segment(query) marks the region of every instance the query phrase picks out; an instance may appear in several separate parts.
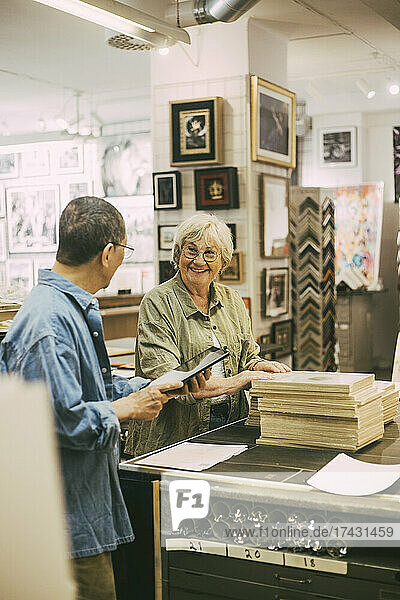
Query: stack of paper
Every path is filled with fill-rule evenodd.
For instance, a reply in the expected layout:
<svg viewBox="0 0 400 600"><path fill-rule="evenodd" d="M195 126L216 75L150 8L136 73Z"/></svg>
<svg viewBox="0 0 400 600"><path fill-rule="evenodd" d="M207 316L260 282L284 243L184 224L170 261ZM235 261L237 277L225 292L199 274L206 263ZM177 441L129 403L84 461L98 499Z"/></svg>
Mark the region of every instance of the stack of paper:
<svg viewBox="0 0 400 600"><path fill-rule="evenodd" d="M397 414L398 407L399 401L399 391L398 387L394 382L384 381L376 381L376 387L381 391L382 397L381 395L383 410L383 419L385 424L393 421Z"/></svg>
<svg viewBox="0 0 400 600"><path fill-rule="evenodd" d="M152 454L143 459L138 459L135 464L140 465L196 471L202 471L241 453L248 449L247 445L237 444L230 445L183 442L172 447Z"/></svg>
<svg viewBox="0 0 400 600"><path fill-rule="evenodd" d="M258 407L258 397L254 396L253 395L250 399L249 413L246 421L246 425L253 426L260 426L260 415Z"/></svg>
<svg viewBox="0 0 400 600"><path fill-rule="evenodd" d="M354 451L382 437L384 431L381 392L374 384L374 374L369 374L294 371L290 373L277 375L273 380L263 380L253 381L250 393L251 397L258 397L258 405L260 416L261 437L256 441L260 444L303 447L308 446L346 449Z"/></svg>

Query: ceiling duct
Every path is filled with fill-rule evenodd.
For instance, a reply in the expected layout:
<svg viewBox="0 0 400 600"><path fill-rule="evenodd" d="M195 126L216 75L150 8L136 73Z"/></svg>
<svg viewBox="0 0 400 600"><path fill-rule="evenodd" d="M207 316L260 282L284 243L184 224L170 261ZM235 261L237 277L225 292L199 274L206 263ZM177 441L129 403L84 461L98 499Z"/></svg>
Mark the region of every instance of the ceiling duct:
<svg viewBox="0 0 400 600"><path fill-rule="evenodd" d="M180 27L186 27L217 22L224 22L229 23L237 20L256 4L260 1L258 0L191 0L181 2L178 0L177 6L170 5L165 13L165 17L168 22L175 24L178 16Z"/></svg>

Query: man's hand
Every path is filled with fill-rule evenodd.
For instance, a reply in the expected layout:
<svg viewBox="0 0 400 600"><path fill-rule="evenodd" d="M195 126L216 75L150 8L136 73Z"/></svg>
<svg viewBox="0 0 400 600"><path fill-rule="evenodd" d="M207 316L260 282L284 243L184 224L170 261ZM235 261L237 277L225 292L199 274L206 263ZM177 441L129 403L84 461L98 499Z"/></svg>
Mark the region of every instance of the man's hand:
<svg viewBox="0 0 400 600"><path fill-rule="evenodd" d="M159 414L163 406L170 398L180 394L183 387L182 382L174 383L165 383L158 386L148 386L125 397L119 399L113 402L113 407L120 422L127 419L148 420L156 418Z"/></svg>

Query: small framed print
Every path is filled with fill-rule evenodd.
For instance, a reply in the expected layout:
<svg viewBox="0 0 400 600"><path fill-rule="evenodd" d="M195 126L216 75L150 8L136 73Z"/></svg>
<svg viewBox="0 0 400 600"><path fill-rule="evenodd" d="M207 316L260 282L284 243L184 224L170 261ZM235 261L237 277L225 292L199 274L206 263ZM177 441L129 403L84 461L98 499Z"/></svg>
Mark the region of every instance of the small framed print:
<svg viewBox="0 0 400 600"><path fill-rule="evenodd" d="M182 205L181 192L181 173L178 171L171 171L169 172L163 172L153 173L154 205L154 210L163 209L180 209Z"/></svg>
<svg viewBox="0 0 400 600"><path fill-rule="evenodd" d="M174 237L178 225L158 225L158 244L159 250L164 250L168 251L172 250Z"/></svg>
<svg viewBox="0 0 400 600"><path fill-rule="evenodd" d="M175 276L176 271L174 265L170 262L172 261L159 261L159 282L160 284L170 279Z"/></svg>
<svg viewBox="0 0 400 600"><path fill-rule="evenodd" d="M32 261L28 259L24 260L10 260L6 263L7 279L7 284L9 287L19 291L26 295L30 292L34 285Z"/></svg>
<svg viewBox="0 0 400 600"><path fill-rule="evenodd" d="M266 352L266 348L267 348L271 345L272 341L272 337L270 333L266 334L260 335L257 341L260 347L260 355L264 358L269 360L272 356L270 352Z"/></svg>
<svg viewBox="0 0 400 600"><path fill-rule="evenodd" d="M251 156L252 160L273 163L281 166L290 167L296 167L295 125L296 107L296 94L284 88L253 75L251 79Z"/></svg>
<svg viewBox="0 0 400 600"><path fill-rule="evenodd" d="M170 102L170 120L171 166L178 166L198 164L223 164L222 108L223 102L222 96L209 98Z"/></svg>
<svg viewBox="0 0 400 600"><path fill-rule="evenodd" d="M292 321L290 320L283 321L272 323L272 331L273 335L274 343L282 346L283 348L279 352L275 352L275 356L278 357L286 355L291 354L292 350Z"/></svg>
<svg viewBox="0 0 400 600"><path fill-rule="evenodd" d="M18 167L18 153L6 153L0 152L0 179L6 179L15 178L19 176Z"/></svg>
<svg viewBox="0 0 400 600"><path fill-rule="evenodd" d="M237 246L237 229L236 224L232 223L228 223L227 226L230 229L232 237L233 249L236 250Z"/></svg>
<svg viewBox="0 0 400 600"><path fill-rule="evenodd" d="M239 208L238 185L237 167L217 167L219 168L199 169L194 171L195 179L196 210L205 210L226 209Z"/></svg>
<svg viewBox="0 0 400 600"><path fill-rule="evenodd" d="M353 167L357 164L356 149L356 127L334 127L336 128L320 129L319 134L319 145L320 167Z"/></svg>
<svg viewBox="0 0 400 600"><path fill-rule="evenodd" d="M289 231L288 202L288 179L267 174L262 174L263 222L263 256L270 258L281 258L289 255L288 235Z"/></svg>
<svg viewBox="0 0 400 600"><path fill-rule="evenodd" d="M55 148L55 173L60 174L82 173L84 168L83 153L83 144L65 144L63 143Z"/></svg>
<svg viewBox="0 0 400 600"><path fill-rule="evenodd" d="M238 284L243 282L243 275L242 256L241 252L236 251L233 252L232 259L230 263L222 273L218 276L218 281L222 283L234 283Z"/></svg>
<svg viewBox="0 0 400 600"><path fill-rule="evenodd" d="M50 174L50 159L48 150L35 150L33 151L26 151L21 153L21 173L23 178L24 177L45 176Z"/></svg>
<svg viewBox="0 0 400 600"><path fill-rule="evenodd" d="M265 317L275 317L283 314L287 314L289 310L289 272L288 268L276 268L272 269L264 269L264 275Z"/></svg>

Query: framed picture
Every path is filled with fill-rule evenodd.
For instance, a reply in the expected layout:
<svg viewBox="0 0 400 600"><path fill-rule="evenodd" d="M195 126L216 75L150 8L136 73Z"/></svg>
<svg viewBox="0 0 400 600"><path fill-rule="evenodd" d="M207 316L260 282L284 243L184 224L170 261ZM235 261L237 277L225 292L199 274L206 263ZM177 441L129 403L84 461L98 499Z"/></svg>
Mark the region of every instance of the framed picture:
<svg viewBox="0 0 400 600"><path fill-rule="evenodd" d="M168 251L172 250L174 237L176 231L177 225L158 225L158 244L159 250L164 250Z"/></svg>
<svg viewBox="0 0 400 600"><path fill-rule="evenodd" d="M8 188L6 192L9 253L15 253L52 252L57 250L58 234L59 200L59 185L37 186Z"/></svg>
<svg viewBox="0 0 400 600"><path fill-rule="evenodd" d="M83 144L71 144L65 145L63 144L55 147L55 173L59 174L82 173L84 168L83 155Z"/></svg>
<svg viewBox="0 0 400 600"><path fill-rule="evenodd" d="M265 290L265 317L275 317L283 314L287 314L289 310L289 272L288 268L273 268L264 270Z"/></svg>
<svg viewBox="0 0 400 600"><path fill-rule="evenodd" d="M0 185L0 218L4 218L6 216L5 209L5 189L3 185L1 183Z"/></svg>
<svg viewBox="0 0 400 600"><path fill-rule="evenodd" d="M7 283L8 287L14 289L17 293L25 296L30 292L34 285L33 278L33 268L31 260L27 259L28 260L10 260L6 263L7 279Z"/></svg>
<svg viewBox="0 0 400 600"><path fill-rule="evenodd" d="M251 138L252 160L272 163L287 167L296 167L295 127L296 105L296 96L293 92L253 75L251 79Z"/></svg>
<svg viewBox="0 0 400 600"><path fill-rule="evenodd" d="M101 181L103 189L102 196L109 197L115 196L120 197L135 195L143 196L151 194L152 155L150 133L127 133L118 135L103 136L97 140L97 176Z"/></svg>
<svg viewBox="0 0 400 600"><path fill-rule="evenodd" d="M272 341L272 337L270 333L268 334L264 334L259 336L257 342L260 346L260 356L268 360L270 360L272 356L270 352L265 352L265 348L271 345Z"/></svg>
<svg viewBox="0 0 400 600"><path fill-rule="evenodd" d="M236 250L237 246L237 231L236 224L230 223L231 224L227 224L227 225L231 232L233 245L233 249Z"/></svg>
<svg viewBox="0 0 400 600"><path fill-rule="evenodd" d="M170 279L175 275L176 271L174 265L169 261L159 261L159 282L160 284Z"/></svg>
<svg viewBox="0 0 400 600"><path fill-rule="evenodd" d="M6 234L6 227L5 220L1 220L0 223L0 262L2 262L6 261L7 257L7 253Z"/></svg>
<svg viewBox="0 0 400 600"><path fill-rule="evenodd" d="M34 151L27 151L21 153L21 173L22 177L45 176L50 174L50 159L48 150L36 150Z"/></svg>
<svg viewBox="0 0 400 600"><path fill-rule="evenodd" d="M169 172L163 172L153 173L154 205L154 210L163 209L180 209L182 205L181 192L181 173L178 171L171 171Z"/></svg>
<svg viewBox="0 0 400 600"><path fill-rule="evenodd" d="M210 98L170 102L170 162L172 166L180 166L198 164L223 164L222 108L223 104L223 97L212 97Z"/></svg>
<svg viewBox="0 0 400 600"><path fill-rule="evenodd" d="M218 281L222 283L242 283L243 279L242 252L235 251L233 254L232 259L230 263L226 269L218 276Z"/></svg>
<svg viewBox="0 0 400 600"><path fill-rule="evenodd" d="M262 223L263 227L263 256L270 258L281 258L289 255L288 235L289 231L288 202L288 179L281 177L271 175L263 174L262 179L263 219Z"/></svg>
<svg viewBox="0 0 400 600"><path fill-rule="evenodd" d="M290 318L288 321L279 321L276 323L272 323L272 333L274 337L274 343L284 347L280 351L275 353L275 357L284 356L287 354L291 354L292 350L292 322Z"/></svg>
<svg viewBox="0 0 400 600"><path fill-rule="evenodd" d="M67 203L73 199L81 197L88 196L92 195L92 186L91 182L85 182L75 182L69 183L68 188L68 198Z"/></svg>
<svg viewBox="0 0 400 600"><path fill-rule="evenodd" d="M394 198L395 203L399 203L400 199L400 126L395 126L397 127L393 127L393 146L394 168L394 178L395 200Z"/></svg>
<svg viewBox="0 0 400 600"><path fill-rule="evenodd" d="M337 128L320 129L319 134L319 145L320 167L351 167L355 166L357 161L356 152L356 127L335 127Z"/></svg>
<svg viewBox="0 0 400 600"><path fill-rule="evenodd" d="M0 153L0 179L5 179L14 178L18 177L19 172L18 171L18 154L14 153Z"/></svg>
<svg viewBox="0 0 400 600"><path fill-rule="evenodd" d="M117 197L106 198L106 200L116 207L122 215L125 221L127 236L127 244L135 249L133 255L126 263L153 263L154 247L153 225L154 223L153 196L149 195L147 196L130 196L117 198Z"/></svg>
<svg viewBox="0 0 400 600"><path fill-rule="evenodd" d="M238 183L237 167L217 167L219 168L199 169L194 171L195 181L196 210L210 210L239 208Z"/></svg>

